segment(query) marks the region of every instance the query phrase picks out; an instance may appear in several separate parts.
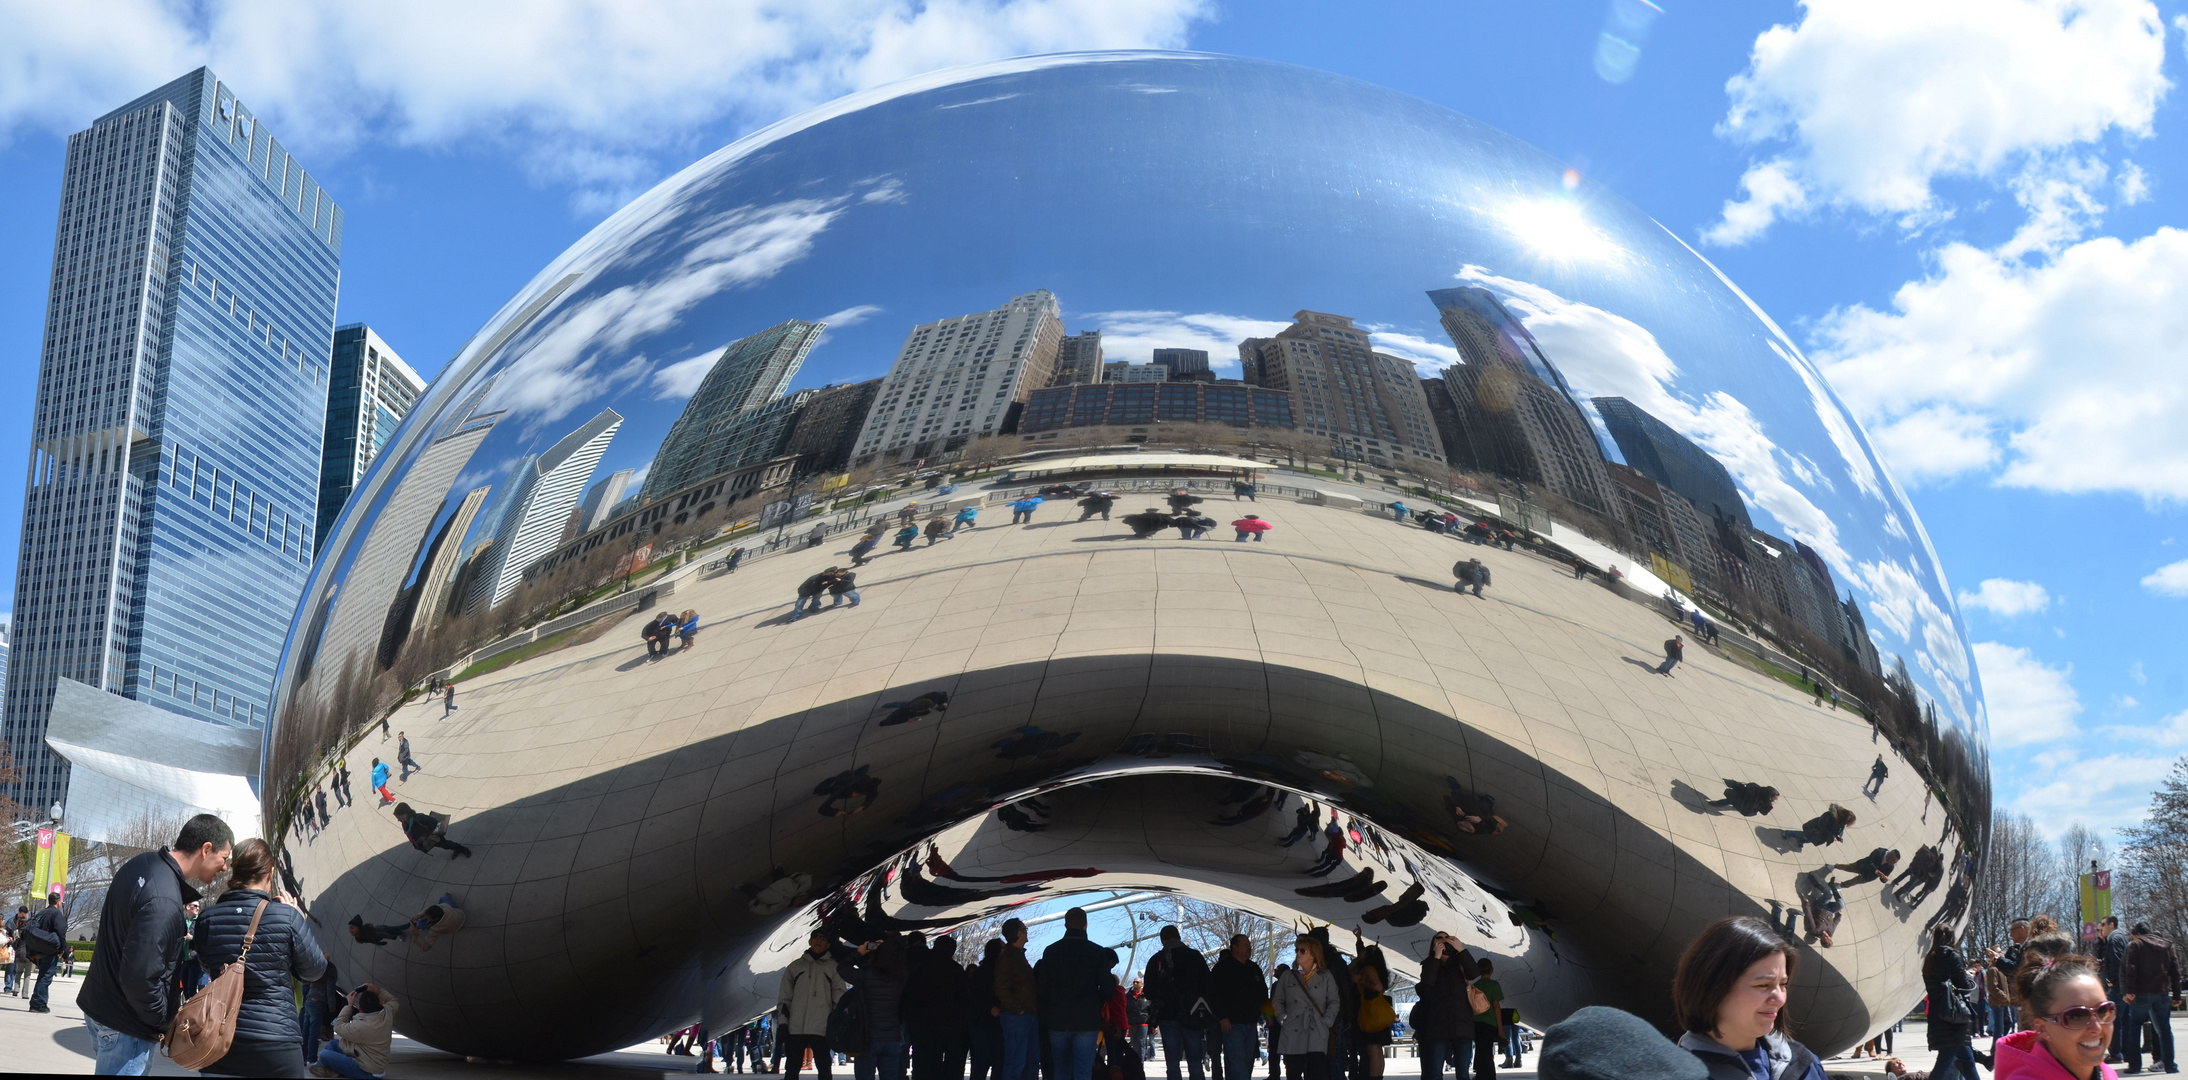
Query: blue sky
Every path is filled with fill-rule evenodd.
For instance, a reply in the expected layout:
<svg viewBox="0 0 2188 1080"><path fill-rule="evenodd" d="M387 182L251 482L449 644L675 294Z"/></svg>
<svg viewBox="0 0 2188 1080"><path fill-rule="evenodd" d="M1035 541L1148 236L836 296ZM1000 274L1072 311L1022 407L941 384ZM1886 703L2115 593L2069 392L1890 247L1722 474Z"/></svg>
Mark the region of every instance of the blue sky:
<svg viewBox="0 0 2188 1080"><path fill-rule="evenodd" d="M0 446L25 444L65 137L101 112L200 63L212 63L346 208L341 321L368 321L428 376L522 284L610 211L701 155L804 106L938 67L1027 53L1112 46L1189 48L1294 62L1386 85L1473 116L1537 146L1622 195L1717 263L1826 370L1913 499L1963 600L1988 696L2000 801L2054 832L2077 821L2108 828L2138 817L2153 783L2188 744L2188 544L2180 544L2188 478L2188 233L2173 229L2187 207L2181 80L2188 6L2179 0L1984 0L1665 3L1660 14L1635 1L1346 5L1129 0L839 1L780 12L747 3L619 5L612 20L575 5L470 5L457 14L389 5L296 12L236 3L36 6L1 0L0 101L0 346L0 375L23 392L0 397ZM808 366L808 383L879 374L888 357L839 354ZM13 536L20 502L0 496L0 535Z"/></svg>

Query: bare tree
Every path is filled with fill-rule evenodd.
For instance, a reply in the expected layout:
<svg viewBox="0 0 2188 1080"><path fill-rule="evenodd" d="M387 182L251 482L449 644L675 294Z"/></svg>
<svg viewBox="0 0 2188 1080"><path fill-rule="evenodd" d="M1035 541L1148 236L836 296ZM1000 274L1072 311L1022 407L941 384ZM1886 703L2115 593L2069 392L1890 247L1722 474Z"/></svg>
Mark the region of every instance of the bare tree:
<svg viewBox="0 0 2188 1080"><path fill-rule="evenodd" d="M2006 814L1993 819L1989 848L1973 897L1967 936L1971 945L2004 945L2012 921L2045 913L2066 922L2073 914L2071 903L2061 912L2060 860L2029 817Z"/></svg>
<svg viewBox="0 0 2188 1080"><path fill-rule="evenodd" d="M2188 756L2177 760L2152 797L2151 808L2141 823L2123 830L2119 872L2115 880L2115 907L2134 913L2126 922L2141 921L2175 942L2188 940Z"/></svg>

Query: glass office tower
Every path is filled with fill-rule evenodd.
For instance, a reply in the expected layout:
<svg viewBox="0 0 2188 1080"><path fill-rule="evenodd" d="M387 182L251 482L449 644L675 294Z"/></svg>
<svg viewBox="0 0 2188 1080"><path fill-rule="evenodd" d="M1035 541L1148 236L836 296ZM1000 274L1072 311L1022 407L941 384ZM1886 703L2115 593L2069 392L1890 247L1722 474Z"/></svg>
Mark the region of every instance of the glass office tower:
<svg viewBox="0 0 2188 1080"><path fill-rule="evenodd" d="M265 724L273 671L311 561L342 227L342 211L214 74L203 67L103 116L69 139L36 401L15 596L13 660L0 727L22 772L11 793L25 806L48 806L65 792L65 767L43 744L57 678L68 678L206 722Z"/></svg>
<svg viewBox="0 0 2188 1080"><path fill-rule="evenodd" d="M366 470L425 389L425 382L368 325L353 323L335 328L329 379L314 542L315 553Z"/></svg>

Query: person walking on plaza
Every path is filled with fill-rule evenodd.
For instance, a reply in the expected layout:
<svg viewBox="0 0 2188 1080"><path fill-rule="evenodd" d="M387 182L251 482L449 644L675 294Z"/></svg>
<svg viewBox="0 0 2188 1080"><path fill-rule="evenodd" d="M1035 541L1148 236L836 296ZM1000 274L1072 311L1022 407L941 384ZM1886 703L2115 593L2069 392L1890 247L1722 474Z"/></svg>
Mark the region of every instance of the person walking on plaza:
<svg viewBox="0 0 2188 1080"><path fill-rule="evenodd" d="M1273 980L1271 990L1272 1022L1280 1027L1272 1053L1282 1059L1287 1080L1327 1080L1332 1075L1328 1052L1332 1028L1339 1019L1341 996L1334 977L1326 968L1322 942L1304 934L1295 940L1295 956L1290 970Z"/></svg>
<svg viewBox="0 0 2188 1080"><path fill-rule="evenodd" d="M827 1031L829 1016L848 988L831 954L832 942L827 933L816 931L808 937L808 947L781 974L778 986L778 1007L782 1025L779 1044L787 1051L782 1080L795 1080L806 1052L812 1052L814 1073L822 1080L831 1080L831 1067Z"/></svg>
<svg viewBox="0 0 2188 1080"><path fill-rule="evenodd" d="M687 609L679 615L680 621L676 631L679 644L679 653L691 651L700 625L699 617L695 609Z"/></svg>
<svg viewBox="0 0 2188 1080"><path fill-rule="evenodd" d="M1247 541L1249 537L1255 542L1262 542L1266 534L1273 529L1273 525L1252 513L1248 514L1232 522L1231 526L1236 532L1235 540L1239 542Z"/></svg>
<svg viewBox="0 0 2188 1080"><path fill-rule="evenodd" d="M443 692L444 711L443 720L459 708L455 703L455 687L452 681L444 687ZM383 735L385 735L385 717L383 717Z"/></svg>
<svg viewBox="0 0 2188 1080"><path fill-rule="evenodd" d="M977 519L980 509L977 505L970 505L962 508L957 512L952 520L950 531L953 534L962 529L973 528L977 527Z"/></svg>
<svg viewBox="0 0 2188 1080"><path fill-rule="evenodd" d="M321 829L331 825L331 816L329 812L324 786L322 785L315 790L313 799Z"/></svg>
<svg viewBox="0 0 2188 1080"><path fill-rule="evenodd" d="M1480 973L1479 965L1459 940L1449 933L1438 931L1432 939L1428 958L1422 962L1417 987L1420 1002L1412 1012L1422 1080L1442 1080L1444 1064L1448 1063L1456 1080L1465 1080L1473 1058L1474 1032L1468 990Z"/></svg>
<svg viewBox="0 0 2188 1080"><path fill-rule="evenodd" d="M1882 882L1889 878L1901 858L1901 853L1896 849L1878 847L1863 857L1848 864L1837 864L1834 869L1846 871L1856 876L1845 880L1830 882L1834 886L1842 889L1874 881Z"/></svg>
<svg viewBox="0 0 2188 1080"><path fill-rule="evenodd" d="M1396 522L1403 525L1409 513L1408 508L1400 501L1395 501L1387 507L1392 513Z"/></svg>
<svg viewBox="0 0 2188 1080"><path fill-rule="evenodd" d="M1202 501L1199 497L1193 495L1184 487L1173 488L1167 498L1167 505L1173 514L1182 514L1188 512L1191 507Z"/></svg>
<svg viewBox="0 0 2188 1080"><path fill-rule="evenodd" d="M1880 753L1872 765L1869 777L1863 788L1863 794L1873 800L1876 798L1889 774L1889 769L1882 755Z"/></svg>
<svg viewBox="0 0 2188 1080"><path fill-rule="evenodd" d="M1317 832L1319 821L1318 810L1312 802L1302 799L1295 813L1295 827L1283 839L1277 842L1277 846L1287 848L1299 841L1312 836Z"/></svg>
<svg viewBox="0 0 2188 1080"><path fill-rule="evenodd" d="M849 601L848 606L854 608L860 605L861 598L856 586L856 573L848 570L840 570L831 577L828 588L831 599L830 609L842 605L847 597Z"/></svg>
<svg viewBox="0 0 2188 1080"><path fill-rule="evenodd" d="M1228 1080L1250 1080L1259 1052L1258 1027L1269 999L1268 983L1260 966L1254 961L1251 937L1242 933L1233 935L1228 947L1215 963L1208 976L1208 998L1216 1019L1223 1076Z"/></svg>
<svg viewBox="0 0 2188 1080"><path fill-rule="evenodd" d="M371 983L365 983L350 991L332 1025L336 1038L321 1049L308 1072L314 1077L346 1077L355 1080L371 1080L386 1075L392 1039L392 1025L400 1002L384 990Z"/></svg>
<svg viewBox="0 0 2188 1080"><path fill-rule="evenodd" d="M408 776L415 771L422 771L422 767L416 763L407 739L407 732L399 732L398 737L397 759L402 768L402 772L399 778L399 782L407 782Z"/></svg>
<svg viewBox="0 0 2188 1080"><path fill-rule="evenodd" d="M910 526L914 524L919 514L919 503L915 500L908 503L898 511L898 518L901 526Z"/></svg>
<svg viewBox="0 0 2188 1080"><path fill-rule="evenodd" d="M1785 1007L1797 953L1766 921L1750 915L1719 919L1690 942L1680 958L1672 983L1672 1012L1684 1031L1678 1043L1708 1067L1710 1080L1752 1080L1759 1075L1778 1080L1826 1080L1818 1056L1786 1035Z"/></svg>
<svg viewBox="0 0 2188 1080"><path fill-rule="evenodd" d="M995 1014L1000 1023L1003 1042L999 1080L1033 1080L1038 1076L1041 1057L1039 1045L1039 995L1038 982L1025 953L1028 936L1027 926L1014 917L1002 924L1003 948L997 957L994 982Z"/></svg>
<svg viewBox="0 0 2188 1080"><path fill-rule="evenodd" d="M350 773L345 757L337 760L332 779L332 786L340 806L346 808L354 805L350 782Z"/></svg>
<svg viewBox="0 0 2188 1080"><path fill-rule="evenodd" d="M2154 1029L2155 1040L2148 1047L2152 1067L2169 1074L2179 1072L2171 1027L2171 992L2183 982L2177 951L2168 939L2152 933L2147 924L2138 922L2132 926L2129 946L2123 965L2121 984L2125 1017L2124 1055L2129 1074L2141 1071L2144 1049L2141 1030L2146 1022Z"/></svg>
<svg viewBox="0 0 2188 1080"><path fill-rule="evenodd" d="M947 539L951 533L950 520L945 516L938 513L927 521L923 531L929 548L942 539Z"/></svg>
<svg viewBox="0 0 2188 1080"><path fill-rule="evenodd" d="M1083 509L1079 521L1084 522L1098 513L1104 521L1109 520L1111 510L1115 502L1115 496L1109 492L1097 490L1079 500L1078 505Z"/></svg>
<svg viewBox="0 0 2188 1080"><path fill-rule="evenodd" d="M2121 930L2117 917L2108 915L2098 923L2099 935L2090 952L2099 960L2099 972L2110 1000L2120 1003L2123 995L2121 984L2124 964L2129 943L2128 935ZM2107 1058L2108 1063L2124 1062L2125 1023L2115 1025L2113 1038Z"/></svg>
<svg viewBox="0 0 2188 1080"><path fill-rule="evenodd" d="M1189 510L1174 516L1172 523L1179 531L1181 539L1190 540L1197 540L1216 525L1216 520Z"/></svg>
<svg viewBox="0 0 2188 1080"><path fill-rule="evenodd" d="M1233 482L1234 502L1242 499L1246 501L1258 501L1256 497L1257 491L1255 482L1249 478Z"/></svg>
<svg viewBox="0 0 2188 1080"><path fill-rule="evenodd" d="M840 569L836 567L829 567L823 571L810 576L802 581L797 588L791 617L793 621L801 619L808 613L817 613L820 608L820 598L833 582L834 576Z"/></svg>
<svg viewBox="0 0 2188 1080"><path fill-rule="evenodd" d="M1013 515L1012 524L1030 524L1034 513L1044 501L1039 495L1028 495L1010 504Z"/></svg>
<svg viewBox="0 0 2188 1080"><path fill-rule="evenodd" d="M1089 941L1086 909L1075 907L1065 913L1065 936L1045 950L1036 974L1041 1018L1048 1031L1055 1080L1090 1080L1095 1062L1096 1037L1102 1026L1101 1009L1118 957L1115 951Z"/></svg>
<svg viewBox="0 0 2188 1080"><path fill-rule="evenodd" d="M807 535L805 546L809 548L819 546L826 542L828 529L825 522L816 522Z"/></svg>
<svg viewBox="0 0 2188 1080"><path fill-rule="evenodd" d="M275 887L274 855L264 840L252 838L234 845L229 890L203 911L193 933L193 946L207 970L219 972L242 956L245 963L243 997L234 1022L234 1037L225 1056L203 1070L206 1074L254 1077L297 1076L304 1072L303 1039L295 1006L295 982L315 982L325 970L327 959L293 897Z"/></svg>
<svg viewBox="0 0 2188 1080"><path fill-rule="evenodd" d="M50 990L58 958L63 950L69 948L66 913L60 909L61 893L53 892L47 896L47 906L31 918L18 938L18 948L32 959L36 967L36 982L30 996L28 1011L36 1013L48 1013Z"/></svg>
<svg viewBox="0 0 2188 1080"><path fill-rule="evenodd" d="M469 848L448 838L445 834L446 820L441 814L415 812L407 803L398 803L392 811L412 847L430 856L431 851L442 848L451 849L452 859L470 857L472 853Z"/></svg>
<svg viewBox="0 0 2188 1080"><path fill-rule="evenodd" d="M868 532L855 542L849 553L852 560L853 567L863 566L879 542L879 535Z"/></svg>
<svg viewBox="0 0 2188 1080"><path fill-rule="evenodd" d="M1131 531L1133 539L1151 539L1162 529L1167 528L1174 524L1175 518L1156 507L1148 507L1143 511L1125 516L1122 521Z"/></svg>
<svg viewBox="0 0 2188 1080"><path fill-rule="evenodd" d="M1204 1080L1205 1027L1215 1018L1211 1004L1207 999L1209 971L1206 961L1197 951L1185 947L1178 927L1166 924L1159 932L1162 947L1147 964L1146 984L1151 1018L1159 1034L1169 1080L1180 1080L1180 1063L1188 1065L1192 1080Z"/></svg>
<svg viewBox="0 0 2188 1080"><path fill-rule="evenodd" d="M380 795L380 806L384 807L396 801L387 787L391 774L389 767L378 758L372 758L371 777L372 789Z"/></svg>
<svg viewBox="0 0 2188 1080"><path fill-rule="evenodd" d="M1457 562L1452 569L1457 582L1454 587L1456 591L1463 593L1470 587L1474 596L1481 597L1483 588L1490 584L1490 570L1476 558Z"/></svg>
<svg viewBox="0 0 2188 1080"><path fill-rule="evenodd" d="M1656 673L1669 677L1672 670L1683 658L1683 635L1675 635L1673 639L1668 639L1664 644L1665 661L1655 669Z"/></svg>

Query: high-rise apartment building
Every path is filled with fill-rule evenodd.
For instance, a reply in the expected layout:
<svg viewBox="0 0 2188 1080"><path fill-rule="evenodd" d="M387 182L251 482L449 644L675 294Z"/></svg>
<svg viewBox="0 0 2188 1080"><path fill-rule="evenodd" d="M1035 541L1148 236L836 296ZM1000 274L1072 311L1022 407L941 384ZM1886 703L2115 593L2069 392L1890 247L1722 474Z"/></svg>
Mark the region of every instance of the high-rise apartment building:
<svg viewBox="0 0 2188 1080"><path fill-rule="evenodd" d="M1152 364L1135 364L1120 361L1105 363L1102 381L1106 383L1159 383L1167 381L1170 376L1169 369Z"/></svg>
<svg viewBox="0 0 2188 1080"><path fill-rule="evenodd" d="M1374 351L1368 334L1344 316L1304 310L1295 313L1293 325L1270 338L1249 338L1238 346L1246 383L1291 392L1295 426L1301 431L1329 438L1336 449L1350 460L1385 467L1426 462L1441 466L1446 458L1417 373L1410 362Z"/></svg>
<svg viewBox="0 0 2188 1080"><path fill-rule="evenodd" d="M329 371L314 546L315 554L363 474L423 392L425 383L368 325L357 323L336 327Z"/></svg>
<svg viewBox="0 0 2188 1080"><path fill-rule="evenodd" d="M1716 458L1654 416L1622 397L1597 397L1592 402L1627 463L1659 484L1683 495L1705 514L1751 527L1752 523L1743 499L1725 467Z"/></svg>
<svg viewBox="0 0 2188 1080"><path fill-rule="evenodd" d="M1209 353L1204 350L1177 348L1157 348L1152 351L1152 364L1164 368L1171 378L1182 378L1189 379L1197 375L1211 372Z"/></svg>
<svg viewBox="0 0 2188 1080"><path fill-rule="evenodd" d="M1466 452L1459 465L1540 486L1592 513L1618 515L1620 502L1611 489L1601 444L1562 376L1524 326L1488 289L1466 287L1429 291L1428 296L1438 307L1442 326L1460 352L1463 362L1445 369L1442 380L1457 409L1457 429Z"/></svg>
<svg viewBox="0 0 2188 1080"><path fill-rule="evenodd" d="M485 554L466 604L467 610L484 611L506 600L523 581L523 572L532 562L553 552L562 541L564 522L580 501L587 484L625 418L611 408L605 409L540 454L524 458L504 481L497 501L493 545Z"/></svg>
<svg viewBox="0 0 2188 1080"><path fill-rule="evenodd" d="M1102 426L1144 429L1148 424L1221 422L1235 427L1294 427L1290 393L1238 384L1213 385L1195 382L1167 382L1147 384L1105 384L1043 388L1031 394L1018 429L1021 434L1031 435L1074 427Z"/></svg>
<svg viewBox="0 0 2188 1080"><path fill-rule="evenodd" d="M595 483L588 489L578 509L578 532L584 532L597 527L609 517L614 509L631 491L631 482L635 476L635 469L622 469Z"/></svg>
<svg viewBox="0 0 2188 1080"><path fill-rule="evenodd" d="M838 473L847 467L866 419L878 395L883 380L877 378L856 383L827 386L819 389L797 414L791 435L780 453L798 458L796 470L807 474Z"/></svg>
<svg viewBox="0 0 2188 1080"><path fill-rule="evenodd" d="M1060 341L1053 375L1046 385L1055 386L1094 384L1103 381L1105 365L1100 330L1090 330L1074 335L1066 335Z"/></svg>
<svg viewBox="0 0 2188 1080"><path fill-rule="evenodd" d="M921 324L910 332L883 383L854 450L852 465L922 459L957 448L974 438L996 434L1032 390L1049 385L1063 333L1059 305L1046 289L1013 298L1001 308Z"/></svg>
<svg viewBox="0 0 2188 1080"><path fill-rule="evenodd" d="M343 217L334 201L218 78L203 67L101 117L69 138L34 413L14 606L15 655L1 725L22 773L11 794L26 805L49 806L65 793L65 768L43 743L57 678L65 677L203 721L252 726L267 722L274 669L312 560Z"/></svg>
<svg viewBox="0 0 2188 1080"><path fill-rule="evenodd" d="M790 319L728 345L708 371L661 444L642 487L643 501L651 501L713 476L761 461L777 451L784 428L766 423L739 423L740 417L777 405L826 324ZM770 430L777 437L769 444Z"/></svg>

